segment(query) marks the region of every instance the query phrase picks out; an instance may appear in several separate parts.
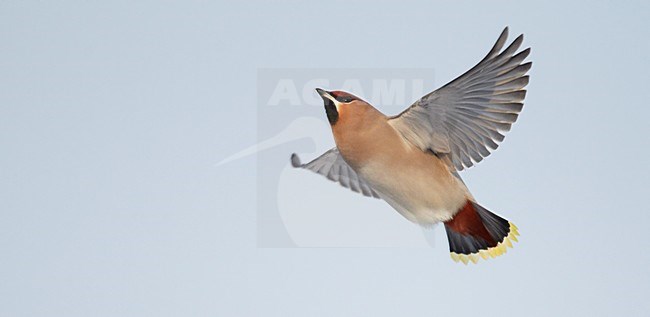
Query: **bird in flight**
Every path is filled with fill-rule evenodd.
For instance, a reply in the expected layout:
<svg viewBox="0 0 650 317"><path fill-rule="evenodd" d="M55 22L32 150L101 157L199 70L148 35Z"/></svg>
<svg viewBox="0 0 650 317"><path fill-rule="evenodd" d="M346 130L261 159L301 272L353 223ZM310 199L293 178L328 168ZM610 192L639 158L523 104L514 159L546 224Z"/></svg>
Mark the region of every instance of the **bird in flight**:
<svg viewBox="0 0 650 317"><path fill-rule="evenodd" d="M518 52L523 40L522 34L503 50L509 34L506 26L490 51L477 65L444 86L422 97L397 116L387 116L362 99L344 91L327 91L317 87L318 94L322 97L336 146L309 163L303 164L295 153L291 156L292 167L304 168L323 175L345 187L367 196L383 199L409 221L428 227L439 222L444 223L448 239L451 257L456 262L468 263L501 255L517 240L518 230L513 223L490 211L477 203L458 173L481 161L496 149L521 112L526 92L524 88L529 82L528 72L533 63L524 61L530 53L530 47Z"/></svg>

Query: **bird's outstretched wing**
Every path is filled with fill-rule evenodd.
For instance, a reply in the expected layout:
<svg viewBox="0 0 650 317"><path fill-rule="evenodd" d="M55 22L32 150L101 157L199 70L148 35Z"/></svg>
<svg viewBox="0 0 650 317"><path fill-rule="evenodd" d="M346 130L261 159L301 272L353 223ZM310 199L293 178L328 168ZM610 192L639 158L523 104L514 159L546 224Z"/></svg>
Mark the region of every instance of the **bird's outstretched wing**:
<svg viewBox="0 0 650 317"><path fill-rule="evenodd" d="M331 149L309 163L302 164L297 154L292 154L291 161L293 167L304 168L322 175L333 181L337 182L344 187L348 188L365 196L379 198L379 196L344 160L336 147Z"/></svg>
<svg viewBox="0 0 650 317"><path fill-rule="evenodd" d="M447 156L457 170L468 168L479 162L490 154L490 149L495 150L500 142L504 140L504 132L509 131L522 109L526 92L523 88L529 83L529 76L525 74L531 69L532 62L522 63L530 53L530 47L515 54L523 42L523 34L516 38L505 50L501 51L508 37L508 28L506 27L486 57L468 71L444 86L422 97L410 107L397 116L390 118L389 123L401 133L403 137L424 151L432 151L439 155Z"/></svg>

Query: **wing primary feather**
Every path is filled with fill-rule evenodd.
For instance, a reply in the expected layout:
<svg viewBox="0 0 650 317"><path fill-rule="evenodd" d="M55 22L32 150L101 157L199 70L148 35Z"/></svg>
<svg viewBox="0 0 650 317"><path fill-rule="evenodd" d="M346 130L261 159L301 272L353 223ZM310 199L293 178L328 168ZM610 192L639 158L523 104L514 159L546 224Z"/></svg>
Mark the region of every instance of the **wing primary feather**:
<svg viewBox="0 0 650 317"><path fill-rule="evenodd" d="M514 102L519 102L524 100L526 95L526 90L516 90L518 91L514 91L503 93L492 95L492 98L490 99L490 103Z"/></svg>

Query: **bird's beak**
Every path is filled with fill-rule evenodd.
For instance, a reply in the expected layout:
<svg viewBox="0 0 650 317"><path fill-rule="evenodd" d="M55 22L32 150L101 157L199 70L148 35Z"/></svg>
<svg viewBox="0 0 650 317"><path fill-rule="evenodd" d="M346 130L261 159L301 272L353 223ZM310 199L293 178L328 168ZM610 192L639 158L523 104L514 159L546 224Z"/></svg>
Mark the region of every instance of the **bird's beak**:
<svg viewBox="0 0 650 317"><path fill-rule="evenodd" d="M316 88L317 93L319 94L326 104L332 102L338 110L338 108L340 104L329 92L325 90L320 88Z"/></svg>
<svg viewBox="0 0 650 317"><path fill-rule="evenodd" d="M319 88L316 88L317 93L320 95L323 100L327 116L329 121L331 125L334 125L338 119L339 114L338 109L340 104L329 92Z"/></svg>
<svg viewBox="0 0 650 317"><path fill-rule="evenodd" d="M329 92L325 90L320 88L316 88L317 93L324 99L329 99L333 101L334 98L331 96Z"/></svg>

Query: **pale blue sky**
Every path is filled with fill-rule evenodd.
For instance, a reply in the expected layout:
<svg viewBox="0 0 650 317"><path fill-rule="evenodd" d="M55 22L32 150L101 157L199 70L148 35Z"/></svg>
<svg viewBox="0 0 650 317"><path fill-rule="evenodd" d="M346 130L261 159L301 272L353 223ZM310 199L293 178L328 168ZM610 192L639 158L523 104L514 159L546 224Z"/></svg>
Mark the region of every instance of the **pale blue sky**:
<svg viewBox="0 0 650 317"><path fill-rule="evenodd" d="M647 232L650 226L648 149L650 84L649 4L645 2L566 2L554 5L517 2L463 3L344 1L321 3L286 2L188 2L118 1L88 2L2 1L0 9L0 316L477 316L648 315L650 288L650 259ZM443 230L438 230L435 248L258 248L257 238L258 186L257 160L254 155L216 168L214 162L258 142L257 70L261 68L433 68L437 85L444 84L477 63L507 24L513 34L525 33L525 45L532 47L531 81L523 113L497 152L462 175L479 202L517 222L522 235L519 243L503 257L471 267L450 261ZM364 200L324 180L316 185L331 189L342 207ZM264 152L269 156L286 158L304 143L298 141ZM391 209L377 201L368 203L381 214ZM305 212L317 207L304 200Z"/></svg>

